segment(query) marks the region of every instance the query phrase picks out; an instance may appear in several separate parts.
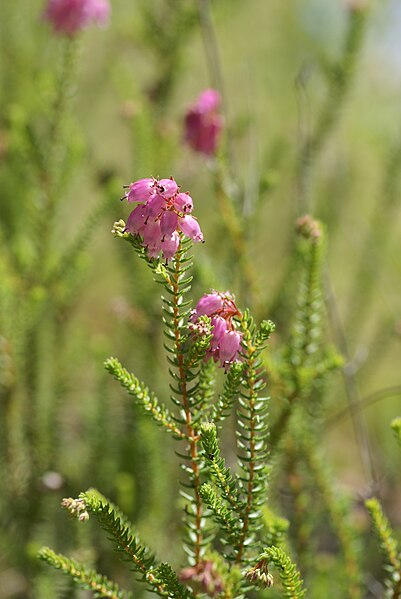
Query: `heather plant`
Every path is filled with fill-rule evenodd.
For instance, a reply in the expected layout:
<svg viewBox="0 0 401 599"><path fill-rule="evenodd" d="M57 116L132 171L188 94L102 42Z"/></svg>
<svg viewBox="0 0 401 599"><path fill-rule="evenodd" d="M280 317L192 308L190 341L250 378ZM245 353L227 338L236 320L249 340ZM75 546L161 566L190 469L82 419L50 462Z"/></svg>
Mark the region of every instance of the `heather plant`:
<svg viewBox="0 0 401 599"><path fill-rule="evenodd" d="M80 495L78 499L65 499L63 504L71 514L84 522L93 514L150 589L161 596L188 597L203 593L212 596L241 597L246 591L259 586L271 586L273 580L266 567L272 561L280 570L284 588L295 597L303 597L301 578L283 550L274 546L262 554L263 538L260 534L267 479L266 422L267 397L262 394L266 382L260 357L274 328L272 321L262 321L258 327L248 311L240 312L231 294L213 291L200 299L194 310L190 311L191 261L189 239L199 240L201 234L198 223L186 226L188 199L183 202L179 188L174 180L157 180L149 178L131 184L125 198L139 203L126 222L118 221L113 230L117 237L129 242L163 285L163 321L169 367L172 410L155 396L135 375L128 372L115 357L106 360L106 368L134 398L136 402L158 426L185 446L177 452L183 461L182 468L186 475L181 493L184 500L184 546L190 564L177 575L170 564L157 562L151 549L144 546L120 511L94 489ZM126 596L114 584L46 548L41 550L40 557L71 576L86 588L92 588L100 596ZM229 416L237 399L238 473L232 472L220 455L217 430ZM226 379L217 402L214 396L215 371L219 366L226 370ZM171 249L169 240L175 233L179 242ZM132 219L139 213L139 226L132 227ZM225 547L221 555L214 555L217 546ZM257 559L255 567L245 570ZM163 261L157 256L163 250Z"/></svg>
<svg viewBox="0 0 401 599"><path fill-rule="evenodd" d="M231 294L216 291L203 295L194 309L190 310L191 272L190 239L199 240L199 227L161 232L167 211L174 211L174 226L178 227L188 204L180 201L180 190L174 179L160 180L149 178L132 183L124 197L139 204L133 211L142 210L139 228L132 229L121 220L115 223L113 233L117 238L127 241L163 286L162 306L166 356L169 367L172 410L115 358L106 360L105 367L134 399L135 403L162 430L185 446L175 453L181 460L185 479L181 480L184 509L183 545L189 564L175 571L171 563L159 561L151 548L144 544L122 512L94 488L82 493L77 499L65 498L62 505L83 523L93 516L149 590L161 596L176 597L251 597L253 589L270 589L274 585L273 568L278 570L282 596L294 598L305 596L305 588L299 571L284 548L288 525L267 507L267 486L274 453L280 445L281 475L286 478L293 504L294 530L291 535L302 570L312 581L317 569L313 564L313 539L318 532L317 513L307 510L317 489L323 501L323 508L339 541L342 557L336 563L336 593L347 591L349 597L362 597L362 577L360 557L357 547L358 534L352 528L346 503L339 508L331 487L330 477L316 450L320 429L316 420L305 413L305 403L322 407L324 384L332 370L342 365L338 354L323 343L322 270L325 244L322 224L306 216L296 221L304 264L299 286L296 318L288 345L272 372L286 399L286 405L273 423L269 438L267 417L266 374L261 358L275 326L269 320L256 325L248 310L241 312ZM128 593L103 576L48 548L43 548L38 556L101 597L127 597ZM390 597L399 595L399 551L377 502L373 499L366 502L391 570ZM238 468L229 467L221 454L218 435L233 410L235 414ZM226 373L222 392L215 398L216 372L221 367ZM163 239L175 234L179 236L173 251L163 251Z"/></svg>

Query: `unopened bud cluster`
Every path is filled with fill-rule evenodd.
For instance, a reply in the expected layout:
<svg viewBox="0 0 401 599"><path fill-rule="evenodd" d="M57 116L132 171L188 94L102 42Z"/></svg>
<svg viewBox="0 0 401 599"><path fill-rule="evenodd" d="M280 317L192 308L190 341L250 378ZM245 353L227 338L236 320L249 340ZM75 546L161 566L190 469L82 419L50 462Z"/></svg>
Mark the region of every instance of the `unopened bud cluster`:
<svg viewBox="0 0 401 599"><path fill-rule="evenodd" d="M180 241L179 231L196 242L204 242L203 235L198 222L191 214L193 207L192 197L187 193L182 193L174 178L166 179L145 178L134 182L127 186L127 191L122 200L126 199L130 203L138 203L137 207L129 215L126 225L126 230L133 235L141 235L143 246L147 248L149 258L157 258L161 251L167 262L172 259L178 249Z"/></svg>
<svg viewBox="0 0 401 599"><path fill-rule="evenodd" d="M322 232L321 225L319 221L315 220L309 215L305 215L297 219L296 224L296 231L305 238L312 241L316 241L322 237Z"/></svg>
<svg viewBox="0 0 401 599"><path fill-rule="evenodd" d="M273 576L269 572L267 562L264 560L260 560L255 566L249 569L245 572L245 576L249 582L262 588L269 588L273 586Z"/></svg>
<svg viewBox="0 0 401 599"><path fill-rule="evenodd" d="M63 507L73 516L77 517L79 521L87 521L89 518L89 514L87 511L85 502L82 499L64 498L61 503L62 507Z"/></svg>

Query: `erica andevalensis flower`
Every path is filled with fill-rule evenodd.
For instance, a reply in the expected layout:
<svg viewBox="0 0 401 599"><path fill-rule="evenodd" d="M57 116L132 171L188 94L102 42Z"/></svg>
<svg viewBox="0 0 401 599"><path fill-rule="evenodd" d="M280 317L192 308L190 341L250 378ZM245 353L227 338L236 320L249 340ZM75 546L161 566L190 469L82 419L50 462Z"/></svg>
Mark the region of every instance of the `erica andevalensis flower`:
<svg viewBox="0 0 401 599"><path fill-rule="evenodd" d="M180 240L179 231L196 242L203 242L203 236L198 221L189 214L193 208L193 202L188 193L182 193L174 178L166 179L145 178L134 182L127 186L127 191L122 200L126 199L129 202L138 204L128 217L125 229L133 235L139 235L142 239L143 246L147 248L149 257L154 258L162 252L166 261L170 261L178 249Z"/></svg>
<svg viewBox="0 0 401 599"><path fill-rule="evenodd" d="M220 362L221 366L227 369L231 363L239 359L239 355L241 344L242 334L235 329L235 323L233 318L240 315L239 311L231 294L213 291L212 293L204 295L199 301L196 307L191 314L191 327L196 327L201 316L208 316L211 318L212 330L212 337L206 358L213 358L215 362Z"/></svg>
<svg viewBox="0 0 401 599"><path fill-rule="evenodd" d="M99 25L106 25L108 21L110 12L110 5L108 0L49 0L46 8L44 12L44 18L50 22L56 32L72 37L82 30L89 26L93 22Z"/></svg>
<svg viewBox="0 0 401 599"><path fill-rule="evenodd" d="M220 106L220 95L215 89L208 89L201 93L195 103L188 108L185 118L185 139L189 146L196 151L203 153L207 155L212 155L216 153L222 125L222 118L218 111Z"/></svg>
<svg viewBox="0 0 401 599"><path fill-rule="evenodd" d="M213 563L209 560L199 562L197 565L188 567L182 570L179 577L182 582L187 582L197 590L206 594L210 597L215 597L221 593L224 589L222 580Z"/></svg>

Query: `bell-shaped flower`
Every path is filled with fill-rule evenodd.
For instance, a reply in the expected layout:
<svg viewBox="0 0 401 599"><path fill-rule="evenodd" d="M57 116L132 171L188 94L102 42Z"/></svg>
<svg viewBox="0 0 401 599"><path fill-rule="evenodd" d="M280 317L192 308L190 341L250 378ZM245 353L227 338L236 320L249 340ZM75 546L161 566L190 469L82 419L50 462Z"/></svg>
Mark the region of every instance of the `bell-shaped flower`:
<svg viewBox="0 0 401 599"><path fill-rule="evenodd" d="M179 189L178 185L177 184L173 178L169 178L171 179L161 179L158 183L158 187L163 196L167 199L171 199L173 197L178 193Z"/></svg>
<svg viewBox="0 0 401 599"><path fill-rule="evenodd" d="M129 190L124 197L130 202L147 202L151 195L155 193L155 183L153 178L146 178L137 181L129 185Z"/></svg>
<svg viewBox="0 0 401 599"><path fill-rule="evenodd" d="M191 197L188 193L178 193L174 199L174 207L180 212L187 214L193 211L193 201Z"/></svg>
<svg viewBox="0 0 401 599"><path fill-rule="evenodd" d="M189 215L186 215L179 219L179 227L182 232L190 238L197 242L203 242L204 240L203 235L198 222L195 218Z"/></svg>
<svg viewBox="0 0 401 599"><path fill-rule="evenodd" d="M155 220L148 219L142 233L144 245L151 247L160 246L162 237L160 227L160 223Z"/></svg>
<svg viewBox="0 0 401 599"><path fill-rule="evenodd" d="M209 155L215 154L217 149L222 127L222 118L218 112L220 105L220 94L215 90L209 89L201 93L197 100L188 110L185 117L185 138L189 146L196 151Z"/></svg>
<svg viewBox="0 0 401 599"><path fill-rule="evenodd" d="M149 216L153 218L158 217L166 204L166 200L163 196L159 194L155 194L150 197L146 204L146 209Z"/></svg>
<svg viewBox="0 0 401 599"><path fill-rule="evenodd" d="M147 247L147 251L149 259L150 258L156 258L159 256L161 249L161 244L160 240L156 240L154 244Z"/></svg>
<svg viewBox="0 0 401 599"><path fill-rule="evenodd" d="M146 220L148 217L147 213L146 208L143 204L140 204L131 212L127 220L126 226L126 230L133 234L137 234L141 232L145 226Z"/></svg>
<svg viewBox="0 0 401 599"><path fill-rule="evenodd" d="M220 345L225 334L227 329L227 324L224 318L220 316L216 316L211 319L211 323L213 327L212 331L211 348L212 350L216 350Z"/></svg>
<svg viewBox="0 0 401 599"><path fill-rule="evenodd" d="M174 231L171 236L164 236L161 243L161 248L166 262L169 262L174 256L177 251L180 241L178 233Z"/></svg>
<svg viewBox="0 0 401 599"><path fill-rule="evenodd" d="M239 332L233 330L231 331L226 331L222 337L219 347L219 358L222 366L225 366L230 363L237 359L241 343L241 336Z"/></svg>
<svg viewBox="0 0 401 599"><path fill-rule="evenodd" d="M177 229L178 217L177 213L171 210L167 210L163 212L163 213L160 219L160 226L162 235L171 236L173 232Z"/></svg>
<svg viewBox="0 0 401 599"><path fill-rule="evenodd" d="M201 297L192 313L192 318L195 320L201 316L205 315L210 316L217 313L221 311L223 307L223 300L220 294L216 293L212 293L210 294L206 294Z"/></svg>

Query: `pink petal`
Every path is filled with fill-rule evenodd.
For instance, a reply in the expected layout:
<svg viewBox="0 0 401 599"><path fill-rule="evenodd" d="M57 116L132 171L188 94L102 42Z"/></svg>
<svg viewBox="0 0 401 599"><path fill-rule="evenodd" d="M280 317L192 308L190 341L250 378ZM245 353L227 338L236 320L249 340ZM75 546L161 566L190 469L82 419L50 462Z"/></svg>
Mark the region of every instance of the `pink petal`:
<svg viewBox="0 0 401 599"><path fill-rule="evenodd" d="M171 236L174 231L176 230L178 222L178 215L174 211L168 210L164 211L161 217L160 222L161 231L162 235Z"/></svg>
<svg viewBox="0 0 401 599"><path fill-rule="evenodd" d="M213 326L212 334L213 333L211 344L211 349L217 349L221 342L226 331L227 327L226 321L221 316L216 316L212 318L211 323Z"/></svg>
<svg viewBox="0 0 401 599"><path fill-rule="evenodd" d="M216 111L220 107L221 99L220 95L218 91L214 89L207 89L202 92L199 96L197 100L195 105L197 109L201 112L207 112Z"/></svg>
<svg viewBox="0 0 401 599"><path fill-rule="evenodd" d="M234 361L237 357L238 352L240 348L241 336L238 332L234 331L227 331L223 336L220 344L219 351L220 360L222 365L226 364L225 363Z"/></svg>
<svg viewBox="0 0 401 599"><path fill-rule="evenodd" d="M160 251L162 237L160 229L160 225L158 221L149 220L144 227L142 233L143 237L144 245L152 247L153 246L158 246Z"/></svg>
<svg viewBox="0 0 401 599"><path fill-rule="evenodd" d="M154 180L151 178L145 178L130 184L129 191L126 195L128 202L146 202L154 192Z"/></svg>
<svg viewBox="0 0 401 599"><path fill-rule="evenodd" d="M195 311L197 317L204 315L210 316L218 312L222 309L223 305L223 301L219 294L215 293L210 294L206 294L200 298L196 306Z"/></svg>
<svg viewBox="0 0 401 599"><path fill-rule="evenodd" d="M130 214L127 220L126 228L131 234L135 234L140 232L143 227L144 227L147 216L145 206L141 204L136 207Z"/></svg>
<svg viewBox="0 0 401 599"><path fill-rule="evenodd" d="M163 252L165 258L167 262L172 259L176 252L178 248L180 240L177 232L175 232L169 237L165 237L161 243L161 248Z"/></svg>
<svg viewBox="0 0 401 599"><path fill-rule="evenodd" d="M155 217L159 216L161 211L164 206L165 208L166 200L162 195L157 194L150 197L146 204L146 208L148 213L150 217Z"/></svg>

